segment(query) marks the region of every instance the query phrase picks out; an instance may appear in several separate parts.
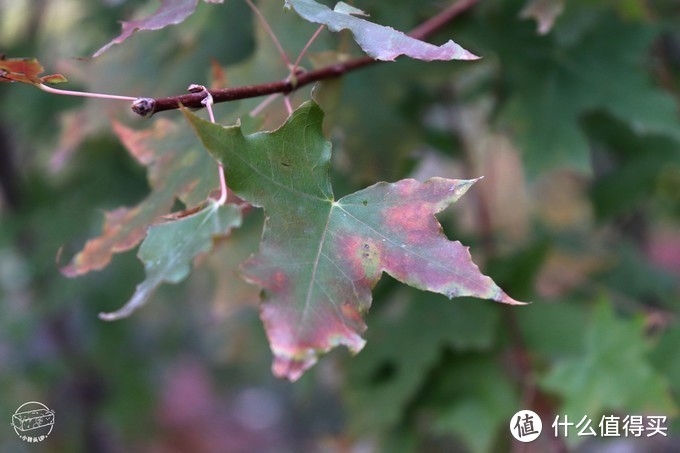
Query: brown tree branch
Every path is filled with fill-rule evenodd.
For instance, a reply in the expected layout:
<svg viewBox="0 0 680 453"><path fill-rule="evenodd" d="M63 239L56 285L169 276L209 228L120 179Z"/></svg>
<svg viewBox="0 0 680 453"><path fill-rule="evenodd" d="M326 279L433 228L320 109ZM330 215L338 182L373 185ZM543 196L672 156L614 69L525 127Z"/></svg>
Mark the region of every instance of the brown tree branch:
<svg viewBox="0 0 680 453"><path fill-rule="evenodd" d="M275 82L222 89L210 90L214 103L224 102L257 97L278 93L287 94L301 87L321 80L338 77L346 73L369 65L378 62L370 57L366 56L347 61L348 62L334 64L312 71L298 73L294 79L286 79ZM132 110L141 116L148 117L158 112L176 109L181 105L192 108L201 108L205 106L201 103L206 93L200 92L162 98L141 98L134 101L132 105ZM445 26L452 20L475 5L480 0L460 0L455 3L415 28L408 35L414 38L424 40L431 36Z"/></svg>

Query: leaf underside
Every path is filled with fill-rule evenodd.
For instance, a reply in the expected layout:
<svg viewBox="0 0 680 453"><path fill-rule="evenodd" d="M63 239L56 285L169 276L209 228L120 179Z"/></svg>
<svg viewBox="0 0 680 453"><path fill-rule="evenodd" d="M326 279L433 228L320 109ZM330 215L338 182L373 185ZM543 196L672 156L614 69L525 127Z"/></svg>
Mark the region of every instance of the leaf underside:
<svg viewBox="0 0 680 453"><path fill-rule="evenodd" d="M278 376L296 380L317 361L319 354L343 344L356 354L365 343L361 335L366 328L362 317L370 307L371 291L384 271L400 281L420 289L444 294L450 298L458 296L472 296L518 305L489 278L483 275L472 261L467 247L447 239L434 215L461 197L476 180L457 180L433 178L423 183L410 179L389 183L382 182L335 201L328 176L331 148L321 132L323 113L315 103L307 102L294 112L283 126L275 131L244 135L240 126L223 127L203 120L185 110L186 116L211 154L223 164L231 189L249 203L264 208L266 217L260 250L241 266L245 280L263 287L261 314L274 356L273 372Z"/></svg>
<svg viewBox="0 0 680 453"><path fill-rule="evenodd" d="M440 46L427 43L411 37L390 27L382 26L352 15L363 12L341 2L333 10L312 0L286 0L286 6L294 9L296 13L309 22L326 25L332 32L337 32L347 29L351 31L357 44L370 56L378 60L391 61L395 60L398 56L403 55L416 59L427 61L440 60L471 60L479 58L451 40Z"/></svg>
<svg viewBox="0 0 680 453"><path fill-rule="evenodd" d="M122 30L121 34L95 52L92 57L95 58L99 56L116 44L120 44L129 38L134 33L139 30L158 30L170 25L179 24L193 14L198 4L198 0L161 0L161 4L157 10L152 14L141 19L121 22ZM204 0L209 3L222 3L223 0Z"/></svg>

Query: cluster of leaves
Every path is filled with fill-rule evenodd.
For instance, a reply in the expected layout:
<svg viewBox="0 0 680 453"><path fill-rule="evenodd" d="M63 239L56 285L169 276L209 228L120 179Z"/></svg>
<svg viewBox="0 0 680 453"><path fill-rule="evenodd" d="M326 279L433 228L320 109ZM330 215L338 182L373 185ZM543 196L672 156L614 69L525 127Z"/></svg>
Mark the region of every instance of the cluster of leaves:
<svg viewBox="0 0 680 453"><path fill-rule="evenodd" d="M70 276L120 268L112 256L136 247L147 274L123 309L101 316L116 320L143 304L160 285L186 279L195 260L205 269L216 259L218 293L231 304L252 303L261 288L260 312L274 356L274 374L296 380L321 354L341 344L361 354L348 361L335 354L328 363L342 365L344 379L341 385L352 437L378 437L388 446L424 447L429 442L449 442L452 433L474 452L508 446L507 421L519 408L532 408L545 415L567 414L573 419L610 413L675 413L680 377L673 346L677 338L677 259L667 249L677 243L679 136L677 102L680 66L673 50L680 39L672 30L679 13L664 5L631 0L597 5L556 0L487 1L477 4L448 33L484 59L475 62L427 63L402 59L320 84L312 102L302 90L292 100L298 107L290 115L277 100L256 120L249 115L258 99L215 107L220 126L187 112L152 119L148 129L134 129L121 119L113 121L114 133L137 162L146 167L150 191L99 199L99 205L138 204L108 211L103 228L61 271ZM93 90L157 97L173 93L202 76L179 68L205 68L216 54L227 69L213 66L213 87L276 81L289 75L266 31L254 15L257 32L253 46L228 47L241 32L235 26L228 40L215 33L215 10L239 23L249 11L239 2L200 6L197 0L165 0L154 13L123 23L123 33L96 52L94 61L69 63L58 69ZM316 29L299 18L335 31L348 29L363 52L378 60L394 60L399 54L426 61L477 58L457 44L429 45L378 23L407 30L438 11L435 4L420 5L418 13L409 1L355 3L371 14L371 23L356 6L339 3L334 10L312 0L288 0L284 4L299 15L281 14L284 1L259 4L285 49L301 49ZM78 107L74 128L64 128L62 158L107 127L100 100ZM304 63L315 67L359 55L346 37L322 34ZM3 78L34 84L54 83L35 60L0 60ZM450 302L445 297L472 296L514 303L498 286L516 298L536 302L525 308L503 307L465 298ZM223 164L233 203L218 205L213 192L219 185L216 160ZM499 285L479 272L466 247L445 238L440 221L449 237L464 237ZM466 192L482 174L455 219L442 211ZM142 314L183 313L179 307L156 303ZM205 30L206 36L185 35L182 48L175 48L182 30ZM94 209L77 232L97 224ZM103 41L94 39L81 53L92 53ZM265 209L261 244L257 209ZM61 234L55 241L72 245L73 235ZM351 194L334 200L331 179L335 190ZM254 285L241 287L235 273ZM116 306L116 297L106 296L106 306ZM149 74L164 74L157 84Z"/></svg>
<svg viewBox="0 0 680 453"><path fill-rule="evenodd" d="M383 183L334 201L329 179L330 145L323 137L321 109L313 102L301 105L280 128L266 136L255 134L244 136L240 125L229 129L203 124L189 113L187 117L206 147L223 166L232 191L250 205L265 208L268 216L259 253L242 266L245 279L265 289L261 313L275 358L273 368L275 375L296 380L317 360L318 354L343 344L356 354L364 347L362 315L370 308L371 291L384 272L416 288L441 293L448 297L473 296L511 304L518 304L473 265L469 252L459 243L446 240L434 215L462 196L474 181L443 179L431 179L422 184L410 179L387 185ZM177 283L188 276L193 259L199 254L209 252L217 236L226 236L241 223L241 210L238 205L210 202L205 206L193 207L204 200L213 184L206 155L185 154L183 143L173 136L166 146L168 124L162 123L160 131L136 133L114 123L116 130L138 161L150 167L149 180L155 191L140 205L132 209L120 208L107 214L103 235L89 241L84 248L63 271L65 275L76 276L106 266L114 253L131 249L144 239L138 255L145 265L147 276L126 305L118 311L99 315L104 320L115 320L129 315L148 300L154 290L163 282ZM331 31L351 30L359 46L376 60L392 60L401 55L422 60L468 60L478 58L451 41L439 47L354 16L367 14L340 1L333 10L310 0L287 0L286 5L306 20L327 26ZM197 2L167 1L148 18L123 23L123 33L95 53L95 57L131 36L136 29L153 30L184 21L194 10ZM16 60L6 63L12 81L40 83L60 76L36 77L43 70L36 60ZM192 211L159 225L149 226L161 215L167 213L177 197Z"/></svg>

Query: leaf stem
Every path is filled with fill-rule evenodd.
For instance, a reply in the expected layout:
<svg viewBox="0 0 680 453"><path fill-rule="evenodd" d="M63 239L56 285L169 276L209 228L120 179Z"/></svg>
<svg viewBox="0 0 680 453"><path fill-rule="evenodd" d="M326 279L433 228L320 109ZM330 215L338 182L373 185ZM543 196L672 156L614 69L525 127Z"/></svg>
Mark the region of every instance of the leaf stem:
<svg viewBox="0 0 680 453"><path fill-rule="evenodd" d="M193 84L188 87L188 90L192 93L204 93L204 97L201 103L207 110L211 123L215 123L214 113L212 107L214 101L210 92L204 85ZM217 202L218 206L222 206L226 204L228 196L228 190L223 166L221 162L218 162L218 172L220 183L221 195Z"/></svg>
<svg viewBox="0 0 680 453"><path fill-rule="evenodd" d="M69 90L65 90L53 88L43 84L35 84L38 88L46 92L53 94L64 95L69 96L82 97L117 100L130 101L134 101L138 98L135 97L116 95L98 93L75 91Z"/></svg>
<svg viewBox="0 0 680 453"><path fill-rule="evenodd" d="M318 28L308 41L298 56L290 71L292 77L294 77L301 61L304 56L309 48L319 35L326 25L322 25L318 27Z"/></svg>
<svg viewBox="0 0 680 453"><path fill-rule="evenodd" d="M254 117L258 115L267 107L277 98L281 95L279 93L275 93L270 95L249 112L250 117Z"/></svg>
<svg viewBox="0 0 680 453"><path fill-rule="evenodd" d="M290 99L288 95L284 96L284 102L288 115L291 115L293 111L292 105L291 104Z"/></svg>
<svg viewBox="0 0 680 453"><path fill-rule="evenodd" d="M287 68L291 68L291 63L278 38L271 27L267 20L261 12L251 0L244 0L247 4L256 15L260 21L265 30L268 34L272 40L278 51L280 56Z"/></svg>

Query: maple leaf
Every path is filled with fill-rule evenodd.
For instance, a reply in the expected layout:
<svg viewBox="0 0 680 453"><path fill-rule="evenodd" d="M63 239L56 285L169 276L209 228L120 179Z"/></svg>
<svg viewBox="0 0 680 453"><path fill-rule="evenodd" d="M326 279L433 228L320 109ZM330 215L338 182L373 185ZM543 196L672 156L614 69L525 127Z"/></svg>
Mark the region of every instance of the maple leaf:
<svg viewBox="0 0 680 453"><path fill-rule="evenodd" d="M353 15L366 15L361 11L340 1L333 10L312 0L286 0L286 7L295 9L296 13L307 21L325 25L334 33L348 28L352 33L358 45L371 57L379 60L392 61L402 54L412 58L426 61L439 60L473 60L479 58L451 40L440 46L427 43L411 37L390 27L379 25Z"/></svg>
<svg viewBox="0 0 680 453"><path fill-rule="evenodd" d="M433 178L423 183L410 179L389 183L381 182L335 201L328 176L331 147L322 134L323 111L311 100L298 108L283 126L274 131L244 135L239 125L225 127L205 121L186 111L186 116L207 148L223 165L232 191L250 203L265 209L266 220L259 252L242 265L243 278L264 288L261 314L274 356L273 371L276 376L296 380L317 361L318 355L342 344L356 354L366 343L361 336L366 327L362 317L370 307L371 291L384 271L400 281L420 289L441 293L451 297L468 295L518 305L488 277L483 275L472 261L467 247L447 239L434 215L458 199L477 180L456 180Z"/></svg>
<svg viewBox="0 0 680 453"><path fill-rule="evenodd" d="M390 304L377 306L371 314L373 322L367 332L367 340L374 343L359 355L348 368L345 395L349 409L352 413L351 428L362 434L385 432L396 427L412 401L417 398L418 391L426 384L428 376L441 358L442 349L458 351L474 351L487 350L492 347L500 319L500 313L488 304L479 304L475 299L460 299L454 305L436 294L423 293L407 287L401 287L391 293L389 297L382 299ZM376 378L385 368L393 370L376 386Z"/></svg>
<svg viewBox="0 0 680 453"><path fill-rule="evenodd" d="M469 38L498 52L503 66L502 73L509 95L499 118L503 126L513 131L526 156L525 162L529 172L534 174L566 165L590 172L590 149L586 138L579 126L579 117L590 111L603 109L631 125L636 132L665 134L676 139L680 138L680 123L673 98L655 85L645 70L644 62L656 33L653 27L624 21L612 16L596 17L576 33L554 33L540 37L528 26L518 26L509 5L483 27L475 28Z"/></svg>
<svg viewBox="0 0 680 453"><path fill-rule="evenodd" d="M44 68L36 58L9 58L11 59L0 58L0 82L19 82L37 85L47 83L53 84L66 82L68 80L62 74L56 74L44 76L39 76L44 72Z"/></svg>
<svg viewBox="0 0 680 453"><path fill-rule="evenodd" d="M152 190L147 198L132 208L122 207L107 213L101 235L88 241L83 248L62 271L65 276L73 277L104 268L110 261L112 254L129 250L137 245L144 237L148 226L171 209L176 197L189 206L194 206L204 201L212 189L218 186L215 161L201 149L190 131L166 119L159 119L150 130L136 131L113 121L114 130L131 155L148 168L148 177Z"/></svg>
<svg viewBox="0 0 680 453"><path fill-rule="evenodd" d="M213 239L217 236L225 236L234 228L241 226L241 209L234 204L220 205L214 201L210 201L207 206L198 212L180 219L151 227L139 250L138 256L145 265L146 279L138 285L133 296L121 309L111 313L101 313L99 318L109 321L129 316L132 312L147 302L154 290L163 282L178 283L189 274L192 260L199 254L209 252L213 246Z"/></svg>
<svg viewBox="0 0 680 453"><path fill-rule="evenodd" d="M122 30L121 34L102 47L92 55L94 59L116 44L120 44L129 38L132 34L138 30L158 30L170 25L179 24L193 14L198 4L198 0L161 0L161 4L157 10L152 14L141 19L129 21L122 21ZM222 3L224 0L203 0L209 3Z"/></svg>
<svg viewBox="0 0 680 453"><path fill-rule="evenodd" d="M650 346L645 338L643 320L642 318L628 320L619 318L612 309L609 302L602 300L597 303L591 320L583 327L582 342L582 355L567 357L557 363L539 382L546 389L563 397L565 402L559 411L569 418L577 420L584 415L596 416L611 410L632 413L638 412L672 414L677 412L677 408L669 396L668 384L649 363L648 353Z"/></svg>

